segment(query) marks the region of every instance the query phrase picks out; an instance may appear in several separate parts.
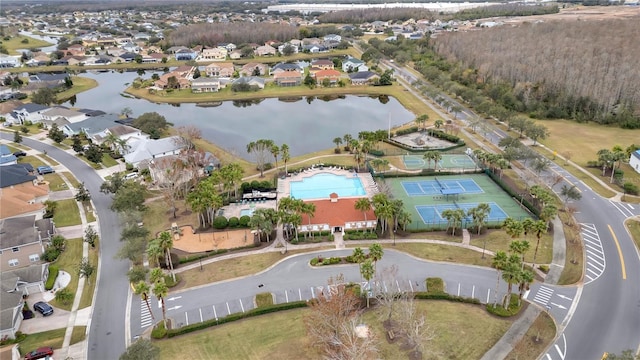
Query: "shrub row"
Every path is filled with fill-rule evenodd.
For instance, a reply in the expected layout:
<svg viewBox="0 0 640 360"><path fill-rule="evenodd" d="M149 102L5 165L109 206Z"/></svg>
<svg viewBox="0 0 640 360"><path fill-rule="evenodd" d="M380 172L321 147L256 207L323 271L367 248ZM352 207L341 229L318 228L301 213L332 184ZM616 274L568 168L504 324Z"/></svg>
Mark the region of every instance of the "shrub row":
<svg viewBox="0 0 640 360"><path fill-rule="evenodd" d="M234 217L230 217L228 220L225 216L219 215L221 216L216 216L211 226L216 229L224 229L228 227L235 228L248 228L251 217L247 215L241 216L240 218Z"/></svg>
<svg viewBox="0 0 640 360"><path fill-rule="evenodd" d="M443 293L419 292L414 293L414 298L424 300L445 300L455 302L474 304L481 304L480 300L475 298L470 298L452 295L442 292Z"/></svg>
<svg viewBox="0 0 640 360"><path fill-rule="evenodd" d="M419 130L417 126L413 126L405 129L401 129L394 132L394 136L399 136L409 134L415 132L416 132Z"/></svg>
<svg viewBox="0 0 640 360"><path fill-rule="evenodd" d="M331 257L327 258L315 257L311 259L310 264L313 266L332 265L341 263L342 259L341 257Z"/></svg>
<svg viewBox="0 0 640 360"><path fill-rule="evenodd" d="M378 235L374 232L362 232L357 231L353 232L346 233L343 237L344 240L354 240L373 239L378 239Z"/></svg>
<svg viewBox="0 0 640 360"><path fill-rule="evenodd" d="M510 187L496 175L488 169L484 171L489 177L505 191L513 198L518 199L521 195L518 194L517 190ZM522 199L522 204L532 213L538 217L540 213L539 209L526 199Z"/></svg>
<svg viewBox="0 0 640 360"><path fill-rule="evenodd" d="M49 268L49 274L47 280L45 284L45 290L52 290L56 279L59 272L59 270L58 266L54 265L50 265Z"/></svg>
<svg viewBox="0 0 640 360"><path fill-rule="evenodd" d="M511 294L510 304L509 304L508 308L504 308L503 306L499 305L495 306L495 308L493 304L486 304L486 308L488 312L494 315L502 317L510 317L518 314L521 308L521 304L519 302L519 295L515 294Z"/></svg>
<svg viewBox="0 0 640 360"><path fill-rule="evenodd" d="M297 302L293 302L262 307L253 309L243 313L239 313L231 314L223 318L217 319L211 319L206 321L185 326L178 329L172 329L168 330L168 336L169 338L181 335L211 327L238 320L265 314L298 308L302 308L307 306L307 301L299 301Z"/></svg>
<svg viewBox="0 0 640 360"><path fill-rule="evenodd" d="M445 132L440 130L432 130L430 135L440 139L452 142L457 144L464 143L459 137Z"/></svg>

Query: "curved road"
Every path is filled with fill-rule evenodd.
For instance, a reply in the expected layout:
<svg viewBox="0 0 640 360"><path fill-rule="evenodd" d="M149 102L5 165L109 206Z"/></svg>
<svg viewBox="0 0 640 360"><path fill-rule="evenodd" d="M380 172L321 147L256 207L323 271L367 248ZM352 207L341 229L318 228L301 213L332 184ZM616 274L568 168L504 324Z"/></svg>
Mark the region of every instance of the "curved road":
<svg viewBox="0 0 640 360"><path fill-rule="evenodd" d="M99 190L103 180L94 169L78 158L54 146L38 141L24 137L23 144L36 150L43 152L66 167L79 181L83 182L91 194L93 202L97 212L100 231L100 263L99 276L96 286L97 290L89 326L90 330L88 341L88 359L117 359L125 351L125 316L129 287L126 274L129 267L128 261L119 260L114 257L120 246L119 236L121 231L120 223L116 213L110 210L111 196L102 194ZM11 141L14 135L2 132L0 138Z"/></svg>

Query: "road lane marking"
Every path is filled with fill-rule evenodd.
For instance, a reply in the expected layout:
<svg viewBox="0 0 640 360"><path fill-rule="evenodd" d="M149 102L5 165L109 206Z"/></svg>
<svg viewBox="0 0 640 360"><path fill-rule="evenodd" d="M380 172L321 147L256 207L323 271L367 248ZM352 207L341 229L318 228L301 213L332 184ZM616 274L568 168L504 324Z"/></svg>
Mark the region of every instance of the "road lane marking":
<svg viewBox="0 0 640 360"><path fill-rule="evenodd" d="M599 278L606 268L606 258L602 244L602 241L595 225L588 223L581 223L581 229L580 233L585 249L586 259L585 285Z"/></svg>
<svg viewBox="0 0 640 360"><path fill-rule="evenodd" d="M620 260L623 280L626 280L626 269L623 256L619 242L611 226L609 224L608 227L611 233L617 248Z"/></svg>

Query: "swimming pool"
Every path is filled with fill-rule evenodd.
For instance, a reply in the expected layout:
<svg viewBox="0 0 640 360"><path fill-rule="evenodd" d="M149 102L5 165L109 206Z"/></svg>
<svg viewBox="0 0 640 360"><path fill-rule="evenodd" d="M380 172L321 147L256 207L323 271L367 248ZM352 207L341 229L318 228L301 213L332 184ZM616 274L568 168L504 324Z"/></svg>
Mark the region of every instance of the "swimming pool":
<svg viewBox="0 0 640 360"><path fill-rule="evenodd" d="M290 197L297 199L328 199L330 194L335 192L341 197L363 196L367 194L360 179L352 174L346 175L338 175L327 173L319 173L307 178L305 178L300 181L291 181L290 186Z"/></svg>
<svg viewBox="0 0 640 360"><path fill-rule="evenodd" d="M255 209L256 208L252 208L248 209L241 209L240 211L240 215L241 217L246 215L247 216L252 216Z"/></svg>

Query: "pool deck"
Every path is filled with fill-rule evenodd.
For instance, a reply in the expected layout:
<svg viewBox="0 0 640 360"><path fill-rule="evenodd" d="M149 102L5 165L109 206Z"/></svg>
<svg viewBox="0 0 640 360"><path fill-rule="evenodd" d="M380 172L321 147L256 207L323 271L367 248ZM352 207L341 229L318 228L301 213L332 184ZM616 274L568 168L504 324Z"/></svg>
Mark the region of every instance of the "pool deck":
<svg viewBox="0 0 640 360"><path fill-rule="evenodd" d="M284 179L279 179L278 182L277 192L279 197L290 197L290 183L293 181L302 181L303 179L311 177L318 174L325 173L350 177L359 177L366 193L366 197L371 198L376 194L380 192L376 183L370 173L355 173L349 170L344 169L340 167L331 167L317 166L317 165L300 172L291 174ZM318 200L316 199L304 199L307 200Z"/></svg>

